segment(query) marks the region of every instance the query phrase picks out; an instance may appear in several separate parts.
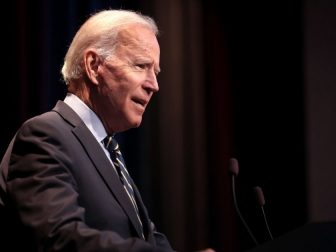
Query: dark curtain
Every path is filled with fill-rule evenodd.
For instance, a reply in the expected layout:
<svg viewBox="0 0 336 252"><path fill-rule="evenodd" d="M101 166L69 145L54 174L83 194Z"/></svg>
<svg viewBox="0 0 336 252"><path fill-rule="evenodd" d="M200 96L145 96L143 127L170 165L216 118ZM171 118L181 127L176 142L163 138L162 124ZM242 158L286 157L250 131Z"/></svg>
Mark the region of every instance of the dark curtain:
<svg viewBox="0 0 336 252"><path fill-rule="evenodd" d="M301 3L297 1L285 1L239 4L234 1L187 0L147 1L44 1L40 0L32 1L16 0L2 4L3 12L8 12L8 18L3 17L3 55L1 114L2 121L0 150L3 154L12 136L24 120L51 109L57 100L65 98L65 85L61 80L60 70L67 47L79 26L91 13L104 8L121 8L137 10L154 17L160 28L161 59L160 92L154 97L145 114L142 126L119 135L128 168L138 185L150 213L159 230L165 233L178 251L191 251L211 246L218 251L242 251L255 246L234 211L228 165L230 157L237 157L241 168L237 182L238 204L256 236L261 243L268 240L261 213L252 193L252 187L256 185L263 187L267 201L265 208L276 237L303 224L306 220L306 209L303 98L302 62Z"/></svg>

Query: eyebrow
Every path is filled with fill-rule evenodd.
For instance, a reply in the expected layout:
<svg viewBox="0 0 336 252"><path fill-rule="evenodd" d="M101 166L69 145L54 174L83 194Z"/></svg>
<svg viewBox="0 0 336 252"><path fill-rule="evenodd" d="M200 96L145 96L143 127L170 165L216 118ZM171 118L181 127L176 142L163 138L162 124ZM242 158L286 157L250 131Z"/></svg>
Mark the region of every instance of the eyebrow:
<svg viewBox="0 0 336 252"><path fill-rule="evenodd" d="M161 70L160 66L156 66L155 63L155 61L150 57L142 53L137 53L139 54L133 55L135 56L135 60L142 60L154 65L154 68L157 73L160 73L161 71Z"/></svg>

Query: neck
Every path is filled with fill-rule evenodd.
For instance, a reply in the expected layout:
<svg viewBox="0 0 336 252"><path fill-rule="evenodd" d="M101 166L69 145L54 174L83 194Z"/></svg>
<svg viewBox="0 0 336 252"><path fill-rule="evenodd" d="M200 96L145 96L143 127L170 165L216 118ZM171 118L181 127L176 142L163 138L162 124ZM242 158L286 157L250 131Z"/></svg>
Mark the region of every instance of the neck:
<svg viewBox="0 0 336 252"><path fill-rule="evenodd" d="M80 80L75 80L77 81L72 81L68 86L68 92L73 94L75 95L83 101L86 105L92 109L92 103L90 100L90 91L88 87L85 82Z"/></svg>
<svg viewBox="0 0 336 252"><path fill-rule="evenodd" d="M102 123L108 135L114 136L115 132L113 129L112 125L109 125L109 120L105 120L106 116L106 111L101 109L101 108L105 108L107 106L98 105L98 104L101 100L99 96L99 91L98 91L96 86L95 85L91 85L83 80L80 80L82 79L71 82L68 87L68 92L69 92L75 95L79 98L98 116Z"/></svg>

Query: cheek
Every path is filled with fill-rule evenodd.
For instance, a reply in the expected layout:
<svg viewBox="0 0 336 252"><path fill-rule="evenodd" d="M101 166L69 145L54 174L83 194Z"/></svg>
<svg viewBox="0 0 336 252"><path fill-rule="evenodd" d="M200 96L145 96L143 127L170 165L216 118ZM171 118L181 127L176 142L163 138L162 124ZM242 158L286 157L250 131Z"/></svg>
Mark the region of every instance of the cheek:
<svg viewBox="0 0 336 252"><path fill-rule="evenodd" d="M134 82L137 78L137 74L128 67L123 67L118 70L114 71L113 74L112 78L114 81L114 83L116 83L122 87L126 87L129 86L130 83Z"/></svg>
<svg viewBox="0 0 336 252"><path fill-rule="evenodd" d="M120 83L120 89L125 91L126 92L132 92L133 90L137 90L146 79L146 75L142 72L132 71L127 71L129 72L125 72L121 77L120 75L120 80L119 85Z"/></svg>
<svg viewBox="0 0 336 252"><path fill-rule="evenodd" d="M112 72L112 71L105 74L103 76L101 84L101 89L103 96L115 97L115 98L119 97L116 95L121 93L125 87L124 87L126 82L127 84L127 79L124 72L119 70L116 70Z"/></svg>
<svg viewBox="0 0 336 252"><path fill-rule="evenodd" d="M124 103L127 97L133 95L133 92L138 89L146 78L146 74L142 71L136 71L129 67L123 66L125 67L119 67L111 68L106 72L102 75L103 79L102 82L101 89L103 96L108 96L110 101L111 102L120 104Z"/></svg>
<svg viewBox="0 0 336 252"><path fill-rule="evenodd" d="M138 83L139 85L146 80L147 76L145 71L130 71L126 74L125 78L126 77L128 82L133 83L134 86L137 86Z"/></svg>

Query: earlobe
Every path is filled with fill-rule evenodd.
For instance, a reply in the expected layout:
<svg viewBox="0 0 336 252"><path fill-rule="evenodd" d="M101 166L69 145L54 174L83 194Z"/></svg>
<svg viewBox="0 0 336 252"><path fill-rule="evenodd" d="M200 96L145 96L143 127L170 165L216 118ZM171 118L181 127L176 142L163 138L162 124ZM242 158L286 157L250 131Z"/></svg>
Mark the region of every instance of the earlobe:
<svg viewBox="0 0 336 252"><path fill-rule="evenodd" d="M85 71L88 78L89 79L90 79L93 84L98 85L98 71L100 63L100 58L96 52L92 49L89 49L84 52L84 61Z"/></svg>

